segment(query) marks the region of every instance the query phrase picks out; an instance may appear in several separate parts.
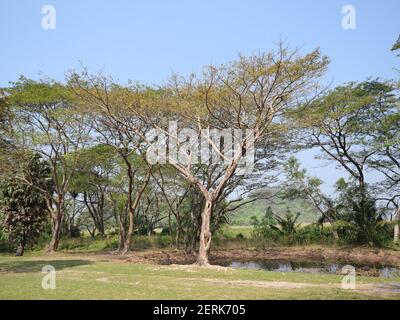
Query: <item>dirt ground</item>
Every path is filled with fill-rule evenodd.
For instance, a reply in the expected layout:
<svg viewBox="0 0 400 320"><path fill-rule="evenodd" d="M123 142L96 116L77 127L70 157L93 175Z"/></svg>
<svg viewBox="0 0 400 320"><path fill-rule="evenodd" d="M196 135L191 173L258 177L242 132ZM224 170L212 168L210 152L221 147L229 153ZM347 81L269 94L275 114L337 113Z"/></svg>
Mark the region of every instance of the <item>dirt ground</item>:
<svg viewBox="0 0 400 320"><path fill-rule="evenodd" d="M255 249L234 249L212 250L210 256L210 262L213 264L223 263L225 261L250 261L265 260L298 261L313 261L342 262L367 265L374 265L381 264L395 266L400 266L400 251L362 247L275 247L263 250ZM97 259L105 261L114 261L157 264L165 265L174 264L190 264L196 261L196 254L186 254L182 251L172 250L145 250L143 251L134 251L128 254L122 256L114 253L104 254L98 254Z"/></svg>

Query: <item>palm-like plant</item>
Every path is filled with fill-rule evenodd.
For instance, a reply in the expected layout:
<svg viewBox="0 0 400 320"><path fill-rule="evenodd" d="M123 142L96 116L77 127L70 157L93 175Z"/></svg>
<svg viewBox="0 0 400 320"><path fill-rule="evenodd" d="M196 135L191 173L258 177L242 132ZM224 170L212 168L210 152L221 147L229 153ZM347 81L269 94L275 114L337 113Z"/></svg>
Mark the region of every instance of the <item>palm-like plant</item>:
<svg viewBox="0 0 400 320"><path fill-rule="evenodd" d="M293 244L296 234L297 234L300 227L300 223L297 223L298 217L299 219L300 214L299 212L294 215L291 213L290 209L288 209L286 214L282 217L277 215L274 216L276 222L276 226L275 224L269 224L270 228L275 230L279 233L285 238L286 238L289 245Z"/></svg>
<svg viewBox="0 0 400 320"><path fill-rule="evenodd" d="M365 198L357 202L354 202L352 209L349 214L348 219L351 225L351 228L353 232L353 236L355 241L361 243L367 243L372 246L373 245L380 245L380 236L383 230L386 226L384 218L384 212L377 209L373 200Z"/></svg>

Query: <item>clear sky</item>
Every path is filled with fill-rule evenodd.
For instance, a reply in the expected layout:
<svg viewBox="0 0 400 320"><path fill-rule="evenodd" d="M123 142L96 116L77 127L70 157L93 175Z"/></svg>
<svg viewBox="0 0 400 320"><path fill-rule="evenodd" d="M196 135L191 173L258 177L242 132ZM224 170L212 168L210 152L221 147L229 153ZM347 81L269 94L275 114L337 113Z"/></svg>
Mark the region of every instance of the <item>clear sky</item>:
<svg viewBox="0 0 400 320"><path fill-rule="evenodd" d="M400 0L268 0L241 0L164 1L92 0L0 0L0 86L5 86L22 74L34 78L44 75L60 80L68 69L78 68L81 62L92 70L102 69L123 83L130 79L153 84L160 83L173 72L186 74L200 69L204 64L221 63L236 57L238 52L249 53L268 50L273 47L273 43L282 39L293 47L300 47L304 52L317 47L332 60L326 80L336 85L347 81L362 80L369 77L395 78L394 67L400 65L400 60L390 49L400 33ZM315 173L332 185L338 174L332 167L322 167L309 153L302 156L301 161ZM56 9L56 30L42 29L42 6L50 4ZM356 29L346 30L342 28L343 5L353 5L356 11Z"/></svg>

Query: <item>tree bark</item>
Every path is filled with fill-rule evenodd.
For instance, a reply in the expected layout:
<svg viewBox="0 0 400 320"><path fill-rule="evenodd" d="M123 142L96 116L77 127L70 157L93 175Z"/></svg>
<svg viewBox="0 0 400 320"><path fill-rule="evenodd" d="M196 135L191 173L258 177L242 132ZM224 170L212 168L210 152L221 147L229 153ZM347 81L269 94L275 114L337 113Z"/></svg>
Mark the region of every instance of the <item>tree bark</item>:
<svg viewBox="0 0 400 320"><path fill-rule="evenodd" d="M125 243L126 235L125 231L125 227L120 215L117 212L115 216L119 226L119 243L118 250L119 252L123 252Z"/></svg>
<svg viewBox="0 0 400 320"><path fill-rule="evenodd" d="M211 242L211 236L210 225L212 210L214 205L211 197L207 197L206 199L204 208L202 214L202 220L200 236L199 247L199 251L197 263L201 266L208 266L209 264L208 256L210 248Z"/></svg>
<svg viewBox="0 0 400 320"><path fill-rule="evenodd" d="M150 177L151 171L152 170L148 169L145 179L141 188L136 194L134 202L132 198L133 186L133 174L130 163L128 162L129 182L128 206L129 214L129 224L128 231L126 235L125 241L122 253L124 254L130 251L131 249L132 238L134 230L134 214L139 204L140 199L148 184Z"/></svg>
<svg viewBox="0 0 400 320"><path fill-rule="evenodd" d="M332 233L335 241L339 241L340 238L339 237L337 230L333 230Z"/></svg>
<svg viewBox="0 0 400 320"><path fill-rule="evenodd" d="M21 242L18 247L16 252L16 256L23 256L25 247L26 245L26 241L25 236L21 241Z"/></svg>
<svg viewBox="0 0 400 320"><path fill-rule="evenodd" d="M395 243L399 242L400 224L400 206L399 206L396 211L396 215L395 216L396 222L394 226L394 241Z"/></svg>
<svg viewBox="0 0 400 320"><path fill-rule="evenodd" d="M52 238L47 248L46 252L49 253L53 253L58 250L59 243L61 232L63 214L62 210L61 212L57 211L55 214L55 217L53 217L52 226Z"/></svg>

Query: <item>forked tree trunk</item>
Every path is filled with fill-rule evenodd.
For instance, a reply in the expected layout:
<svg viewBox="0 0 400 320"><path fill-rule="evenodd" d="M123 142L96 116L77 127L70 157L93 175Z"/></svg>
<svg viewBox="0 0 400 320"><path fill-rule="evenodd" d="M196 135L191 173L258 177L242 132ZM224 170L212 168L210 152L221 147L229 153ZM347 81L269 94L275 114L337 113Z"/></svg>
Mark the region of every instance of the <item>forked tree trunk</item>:
<svg viewBox="0 0 400 320"><path fill-rule="evenodd" d="M55 208L52 207L52 201L46 201L48 209L50 213L52 228L52 238L46 249L46 253L53 253L58 250L59 243L61 234L62 224L64 216L64 200L63 196L58 195L58 199L55 203Z"/></svg>
<svg viewBox="0 0 400 320"><path fill-rule="evenodd" d="M54 220L53 218L52 231L52 238L49 244L48 245L46 252L49 253L53 253L58 250L61 232L62 218L62 213L57 212L57 216Z"/></svg>
<svg viewBox="0 0 400 320"><path fill-rule="evenodd" d="M202 214L202 220L200 236L199 247L198 262L197 260L198 265L203 266L208 266L209 264L208 254L210 249L211 241L211 237L210 224L212 211L213 207L213 203L210 197L207 197L206 199L204 208Z"/></svg>

